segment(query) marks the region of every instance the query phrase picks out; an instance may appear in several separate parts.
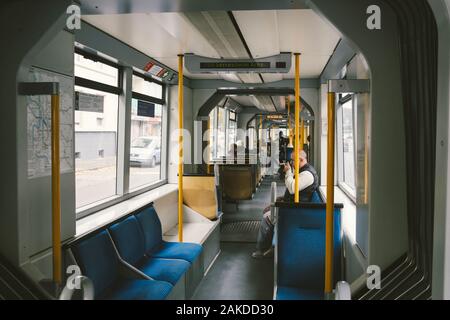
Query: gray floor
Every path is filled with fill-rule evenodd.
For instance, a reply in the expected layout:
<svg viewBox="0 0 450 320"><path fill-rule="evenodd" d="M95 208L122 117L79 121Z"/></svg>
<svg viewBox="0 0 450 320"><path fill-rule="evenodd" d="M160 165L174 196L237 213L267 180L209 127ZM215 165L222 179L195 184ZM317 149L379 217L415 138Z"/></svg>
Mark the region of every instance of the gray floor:
<svg viewBox="0 0 450 320"><path fill-rule="evenodd" d="M252 200L239 202L239 211L235 211L235 206L231 204L224 206L224 212L221 228L227 232L222 233L221 253L199 286L193 298L195 300L271 300L273 296L273 258L267 258L258 260L251 258L251 253L255 250L256 232L253 223L244 223L250 221L260 221L263 209L270 204L270 186L273 179L265 178ZM277 181L279 195L284 194L284 189L282 182ZM229 225L236 224L241 221L241 228ZM248 234L246 228L250 228L252 233Z"/></svg>
<svg viewBox="0 0 450 320"><path fill-rule="evenodd" d="M270 190L272 181L276 181L278 194L280 196L284 194L285 188L283 181L277 179L271 178L266 178L262 182L260 186L254 196L252 200L243 200L238 203L238 208L237 212L235 204L223 204L224 217L222 218L224 223L231 221L246 221L261 220L262 210L270 204Z"/></svg>
<svg viewBox="0 0 450 320"><path fill-rule="evenodd" d="M266 259L256 260L250 257L254 249L254 244L248 243L228 242L220 244L222 251L218 258L208 273L199 286L193 298L195 300L271 300L273 292L273 259Z"/></svg>

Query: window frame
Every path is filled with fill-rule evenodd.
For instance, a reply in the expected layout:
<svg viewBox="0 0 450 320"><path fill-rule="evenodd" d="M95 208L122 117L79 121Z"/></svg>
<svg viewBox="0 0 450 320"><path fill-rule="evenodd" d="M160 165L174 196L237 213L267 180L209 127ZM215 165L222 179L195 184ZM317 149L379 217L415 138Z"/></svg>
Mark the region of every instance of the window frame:
<svg viewBox="0 0 450 320"><path fill-rule="evenodd" d="M91 50L86 50L75 46L75 54L81 54L84 58L103 63L118 69L118 80L117 87L81 77L75 77L75 85L87 88L106 92L118 95L119 101L118 108L116 170L116 194L112 196L75 209L76 213L76 220L78 220L138 195L149 191L168 183L168 167L167 163L169 146L169 116L167 99L168 93L168 88L166 84L151 77L145 75L139 72L132 66L120 65L113 61L92 53ZM130 133L131 123L131 104L133 98L161 105L162 109L161 134L161 142L160 179L151 183L145 184L130 190L129 186L130 178L130 165L129 161L130 155ZM147 81L157 83L162 86L162 97L161 99L147 95L133 92L132 83L132 79L133 75L140 77ZM119 145L119 140L123 140L123 145Z"/></svg>
<svg viewBox="0 0 450 320"><path fill-rule="evenodd" d="M355 93L347 93L345 94L339 94L338 99L337 109L336 116L336 147L337 155L336 159L337 169L337 186L350 198L352 202L356 203L356 185L357 181L356 160L356 135L355 102ZM345 175L344 168L345 164L343 152L343 105L351 100L352 108L352 125L353 147L353 156L354 188L344 181Z"/></svg>

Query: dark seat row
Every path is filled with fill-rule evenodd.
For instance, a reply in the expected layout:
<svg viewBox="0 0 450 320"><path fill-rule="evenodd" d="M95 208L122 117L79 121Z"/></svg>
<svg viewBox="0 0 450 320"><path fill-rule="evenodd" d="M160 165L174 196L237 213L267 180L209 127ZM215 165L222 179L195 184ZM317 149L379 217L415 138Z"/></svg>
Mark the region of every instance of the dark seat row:
<svg viewBox="0 0 450 320"><path fill-rule="evenodd" d="M198 281L198 274L203 274L203 267L201 259L202 246L197 244L167 242L162 240L162 230L160 221L154 208L150 206L142 209L134 214L95 233L78 240L70 246L75 258L83 273L93 281L96 299L141 299L145 300L166 299L176 286L183 291L182 295L174 295L174 297L183 298L192 294Z"/></svg>

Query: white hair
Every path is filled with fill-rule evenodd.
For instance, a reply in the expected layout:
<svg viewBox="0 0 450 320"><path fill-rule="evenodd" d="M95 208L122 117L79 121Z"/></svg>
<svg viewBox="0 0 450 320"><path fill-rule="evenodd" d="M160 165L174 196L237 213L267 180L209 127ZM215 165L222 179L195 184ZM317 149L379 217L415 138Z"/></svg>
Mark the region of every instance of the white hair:
<svg viewBox="0 0 450 320"><path fill-rule="evenodd" d="M300 158L302 158L306 160L307 160L307 155L305 151L304 150L300 150L299 154Z"/></svg>

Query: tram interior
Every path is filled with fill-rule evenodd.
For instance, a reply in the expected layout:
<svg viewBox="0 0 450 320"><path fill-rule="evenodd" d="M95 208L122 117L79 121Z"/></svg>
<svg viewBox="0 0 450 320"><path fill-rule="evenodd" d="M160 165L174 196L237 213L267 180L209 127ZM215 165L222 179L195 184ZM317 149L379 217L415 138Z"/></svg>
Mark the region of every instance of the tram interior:
<svg viewBox="0 0 450 320"><path fill-rule="evenodd" d="M443 253L433 247L433 234L442 234L443 211L433 217L436 150L435 145L438 114L438 55L445 49L442 25L435 24L435 15L450 8L448 0L440 1L334 1L263 1L259 4L211 1L200 6L192 1L108 1L9 2L1 12L2 38L11 42L1 88L6 108L0 112L2 136L15 135L5 146L11 150L1 173L4 178L0 219L1 280L9 285L0 288L0 298L11 299L243 300L420 299L444 298L442 260ZM299 201L301 179L300 154L317 173L317 184L307 201ZM270 249L261 256L254 255L261 228L265 228L263 211L267 206L271 222ZM373 17L368 5L373 5L382 11L382 28L365 27ZM287 191L287 171L296 179L292 200L281 199ZM381 287L368 276L382 274ZM11 29L25 36L20 43ZM409 11L419 10L424 14L408 16ZM7 14L19 17L5 23ZM413 42L407 32L418 33ZM83 290L69 286L77 282Z"/></svg>

